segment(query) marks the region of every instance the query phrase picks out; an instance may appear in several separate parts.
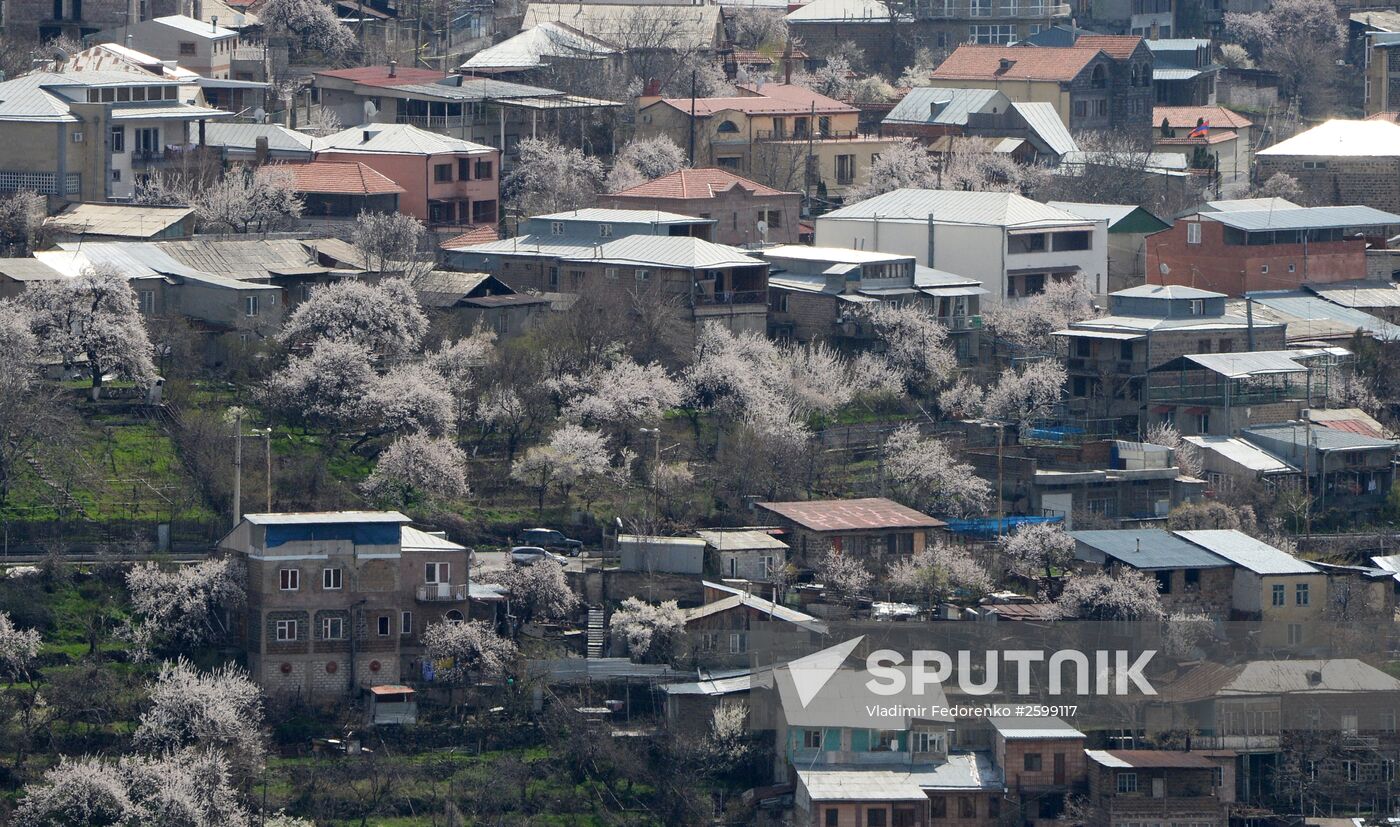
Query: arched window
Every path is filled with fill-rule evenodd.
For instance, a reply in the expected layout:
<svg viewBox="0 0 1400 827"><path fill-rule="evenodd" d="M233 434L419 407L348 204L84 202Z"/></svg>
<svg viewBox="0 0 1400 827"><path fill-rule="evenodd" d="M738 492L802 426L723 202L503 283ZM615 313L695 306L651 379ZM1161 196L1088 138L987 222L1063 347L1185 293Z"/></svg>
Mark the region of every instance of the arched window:
<svg viewBox="0 0 1400 827"><path fill-rule="evenodd" d="M457 610L450 610L445 615L445 620L451 624L458 624L462 623L464 619L462 613Z"/></svg>
<svg viewBox="0 0 1400 827"><path fill-rule="evenodd" d="M736 133L740 130L736 124L729 120L725 120L718 126L717 131L720 133Z"/></svg>
<svg viewBox="0 0 1400 827"><path fill-rule="evenodd" d="M1101 64L1094 67L1091 77L1091 84L1093 88L1105 88L1107 80L1105 67Z"/></svg>

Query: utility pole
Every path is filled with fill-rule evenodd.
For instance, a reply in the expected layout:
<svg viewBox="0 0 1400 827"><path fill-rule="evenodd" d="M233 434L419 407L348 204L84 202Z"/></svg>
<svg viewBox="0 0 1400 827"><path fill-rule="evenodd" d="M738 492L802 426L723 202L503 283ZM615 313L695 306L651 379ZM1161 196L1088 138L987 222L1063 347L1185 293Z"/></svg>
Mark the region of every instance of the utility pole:
<svg viewBox="0 0 1400 827"><path fill-rule="evenodd" d="M234 413L235 442L234 463L234 472L232 496L232 522L235 528L241 520L241 487L242 453L241 449L242 435L242 408L235 408Z"/></svg>
<svg viewBox="0 0 1400 827"><path fill-rule="evenodd" d="M1003 465L1004 449L1004 423L998 421L997 426L997 489L996 493L997 503L997 535L999 539L1003 534L1004 512Z"/></svg>
<svg viewBox="0 0 1400 827"><path fill-rule="evenodd" d="M693 69L692 73L689 127L688 140L688 160L691 167L695 165L696 141L695 127L696 113L697 71Z"/></svg>
<svg viewBox="0 0 1400 827"><path fill-rule="evenodd" d="M265 466L266 480L266 513L272 513L273 509L273 488L272 465L272 452L271 447L273 430L270 425L265 429L266 439Z"/></svg>

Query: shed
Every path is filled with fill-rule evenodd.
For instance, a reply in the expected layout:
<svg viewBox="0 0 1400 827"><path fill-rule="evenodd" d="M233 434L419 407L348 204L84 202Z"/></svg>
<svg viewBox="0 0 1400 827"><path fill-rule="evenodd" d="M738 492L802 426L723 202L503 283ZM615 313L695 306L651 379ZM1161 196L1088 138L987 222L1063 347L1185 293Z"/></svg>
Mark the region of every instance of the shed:
<svg viewBox="0 0 1400 827"><path fill-rule="evenodd" d="M416 691L408 686L392 684L387 684L370 687L371 721L374 725L389 724L416 724L417 718Z"/></svg>
<svg viewBox="0 0 1400 827"><path fill-rule="evenodd" d="M89 240L137 240L148 241L190 238L194 231L194 210L190 207L175 207L98 203L72 204L44 221L45 228L59 241L75 240L81 238Z"/></svg>
<svg viewBox="0 0 1400 827"><path fill-rule="evenodd" d="M657 572L700 575L703 571L705 541L697 537L666 537L622 534L618 536L618 546L621 553L621 567L623 571Z"/></svg>

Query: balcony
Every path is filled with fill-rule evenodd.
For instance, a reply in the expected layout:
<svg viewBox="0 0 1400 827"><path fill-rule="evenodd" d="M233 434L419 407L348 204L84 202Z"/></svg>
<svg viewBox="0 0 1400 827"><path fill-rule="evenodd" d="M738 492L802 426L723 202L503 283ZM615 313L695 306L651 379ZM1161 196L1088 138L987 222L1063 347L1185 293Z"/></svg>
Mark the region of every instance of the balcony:
<svg viewBox="0 0 1400 827"><path fill-rule="evenodd" d="M459 602L467 600L469 595L469 586L465 584L430 583L417 585L416 598L419 602Z"/></svg>
<svg viewBox="0 0 1400 827"><path fill-rule="evenodd" d="M1051 18L1068 17L1071 13L1069 4L982 2L960 0L914 0L912 10L915 17L921 19L1027 20L1034 21L1043 21Z"/></svg>
<svg viewBox="0 0 1400 827"><path fill-rule="evenodd" d="M758 291L718 291L714 293L697 292L694 296L694 302L696 306L717 306L755 304L767 304L767 290Z"/></svg>
<svg viewBox="0 0 1400 827"><path fill-rule="evenodd" d="M753 141L806 141L810 139L817 141L833 141L870 139L877 136L862 133L857 130L823 132L819 130L814 132L803 130L796 130L792 131L767 129L769 130L753 130Z"/></svg>

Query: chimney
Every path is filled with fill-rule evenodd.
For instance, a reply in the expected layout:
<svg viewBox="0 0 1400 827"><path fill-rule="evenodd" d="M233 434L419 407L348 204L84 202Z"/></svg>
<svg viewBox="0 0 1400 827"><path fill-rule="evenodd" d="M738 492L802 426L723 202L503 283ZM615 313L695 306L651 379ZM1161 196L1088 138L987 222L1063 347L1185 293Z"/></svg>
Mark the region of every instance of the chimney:
<svg viewBox="0 0 1400 827"><path fill-rule="evenodd" d="M391 59L388 63L388 77L392 78L396 78L397 66L397 60Z"/></svg>
<svg viewBox="0 0 1400 827"><path fill-rule="evenodd" d="M369 130L362 130L362 143L368 143L371 139L373 133Z"/></svg>
<svg viewBox="0 0 1400 827"><path fill-rule="evenodd" d="M1159 40L1160 36L1160 28L1159 23L1153 22L1150 28L1149 39L1153 41Z"/></svg>
<svg viewBox="0 0 1400 827"><path fill-rule="evenodd" d="M261 165L267 163L269 152L269 140L266 135L256 137L255 144L255 163Z"/></svg>

